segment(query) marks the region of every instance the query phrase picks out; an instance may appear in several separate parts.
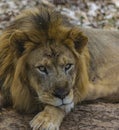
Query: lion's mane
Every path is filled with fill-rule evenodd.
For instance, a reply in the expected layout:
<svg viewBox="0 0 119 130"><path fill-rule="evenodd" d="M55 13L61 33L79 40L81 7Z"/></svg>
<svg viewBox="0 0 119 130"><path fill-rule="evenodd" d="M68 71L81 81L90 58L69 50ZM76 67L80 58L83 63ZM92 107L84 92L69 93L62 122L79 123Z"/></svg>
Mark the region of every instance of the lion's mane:
<svg viewBox="0 0 119 130"><path fill-rule="evenodd" d="M87 42L87 37L84 36L80 30L70 26L67 23L63 18L57 11L53 11L42 7L42 8L38 9L34 9L34 11L28 11L21 14L23 15L18 16L16 20L13 22L11 24L2 34L0 38L0 81L1 85L0 88L2 92L7 103L13 104L14 108L21 111L30 112L36 111L38 107L36 101L32 98L35 94L35 90L32 90L32 86L30 85L27 77L28 73L27 65L25 61L31 51L38 47L40 45L39 40L39 38L42 43L44 43L49 40L51 41L54 39L61 42L62 41L69 41L67 46L75 56L76 62L78 69L74 90L74 95L79 95L80 100L84 98L87 93L88 78L87 69L89 61L89 55L86 47L85 46ZM70 44L70 40L73 40L74 44ZM79 99L75 98L76 103Z"/></svg>

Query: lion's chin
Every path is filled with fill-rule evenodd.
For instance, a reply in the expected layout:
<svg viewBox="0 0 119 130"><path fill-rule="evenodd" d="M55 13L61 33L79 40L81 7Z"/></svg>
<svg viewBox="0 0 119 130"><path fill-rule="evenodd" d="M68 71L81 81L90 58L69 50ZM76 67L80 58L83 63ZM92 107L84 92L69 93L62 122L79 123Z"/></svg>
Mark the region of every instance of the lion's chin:
<svg viewBox="0 0 119 130"><path fill-rule="evenodd" d="M64 104L60 106L59 107L65 111L67 115L74 107L74 102L72 102L68 104Z"/></svg>

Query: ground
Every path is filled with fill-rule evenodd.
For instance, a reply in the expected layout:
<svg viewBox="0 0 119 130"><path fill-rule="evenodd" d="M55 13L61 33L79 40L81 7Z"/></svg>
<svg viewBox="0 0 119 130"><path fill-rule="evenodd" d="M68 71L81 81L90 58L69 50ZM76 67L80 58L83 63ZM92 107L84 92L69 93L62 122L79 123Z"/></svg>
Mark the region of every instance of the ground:
<svg viewBox="0 0 119 130"><path fill-rule="evenodd" d="M106 103L98 101L94 101L96 102L87 102L80 104L78 104L75 108L64 120L61 126L61 129L59 130L119 130L119 104ZM11 109L6 108L8 109L3 109L0 114L0 130L31 130L29 125L29 121L33 118L34 115L22 115L18 113Z"/></svg>
<svg viewBox="0 0 119 130"><path fill-rule="evenodd" d="M104 28L113 29L118 29L119 27L119 1L117 0L112 0L108 1L100 0L101 1L95 0L83 0L54 0L54 2L57 6L57 7L63 14L68 16L71 23L79 25L85 27L101 28L106 29ZM83 103L77 105L73 111L65 118L61 126L61 130L119 130L119 103L106 103L102 101L98 100L97 101L87 102L81 102ZM0 0L0 33L2 33L2 31L5 27L9 25L10 21L12 21L17 14L22 10L30 7L34 7L39 6L42 2L47 5L52 6L53 0L33 0L35 1L29 0ZM11 108L3 108L0 112L0 130L30 130L29 122L33 117L35 115L23 115L16 112Z"/></svg>

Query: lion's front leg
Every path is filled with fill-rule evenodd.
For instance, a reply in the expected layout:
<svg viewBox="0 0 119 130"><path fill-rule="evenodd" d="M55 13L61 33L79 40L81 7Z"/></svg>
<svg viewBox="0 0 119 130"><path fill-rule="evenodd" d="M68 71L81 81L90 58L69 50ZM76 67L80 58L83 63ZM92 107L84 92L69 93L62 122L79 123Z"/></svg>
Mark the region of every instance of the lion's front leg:
<svg viewBox="0 0 119 130"><path fill-rule="evenodd" d="M65 115L65 112L61 109L56 107L50 106L46 106L44 110L36 115L33 119L34 120L31 120L30 124L33 129L34 130L59 130L60 125Z"/></svg>

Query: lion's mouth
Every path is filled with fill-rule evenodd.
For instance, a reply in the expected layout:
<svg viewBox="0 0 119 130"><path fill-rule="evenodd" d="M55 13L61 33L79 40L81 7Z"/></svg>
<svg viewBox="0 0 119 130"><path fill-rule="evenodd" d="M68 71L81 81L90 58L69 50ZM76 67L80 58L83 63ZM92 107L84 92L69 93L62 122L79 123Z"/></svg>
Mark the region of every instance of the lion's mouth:
<svg viewBox="0 0 119 130"><path fill-rule="evenodd" d="M62 109L67 113L69 113L74 107L74 102L72 101L71 103L63 104L59 106L58 107Z"/></svg>
<svg viewBox="0 0 119 130"><path fill-rule="evenodd" d="M58 102L56 106L59 107L68 105L73 103L73 91L71 91L68 96L67 96L63 99L57 98L57 100Z"/></svg>
<svg viewBox="0 0 119 130"><path fill-rule="evenodd" d="M56 107L58 107L65 106L73 103L73 99L71 102L65 103L62 101L62 103Z"/></svg>
<svg viewBox="0 0 119 130"><path fill-rule="evenodd" d="M69 95L70 96L68 96L62 100L61 100L60 104L59 104L56 106L62 109L67 113L69 113L74 107L73 95L72 91Z"/></svg>
<svg viewBox="0 0 119 130"><path fill-rule="evenodd" d="M64 105L68 105L73 103L73 101L69 103L62 103L59 107Z"/></svg>

